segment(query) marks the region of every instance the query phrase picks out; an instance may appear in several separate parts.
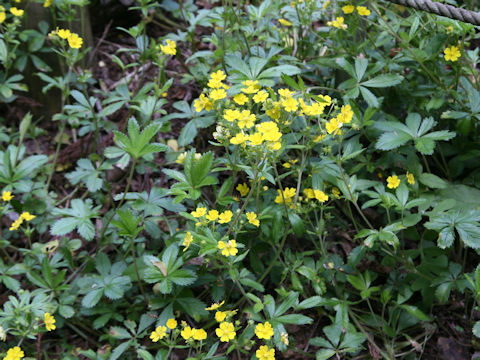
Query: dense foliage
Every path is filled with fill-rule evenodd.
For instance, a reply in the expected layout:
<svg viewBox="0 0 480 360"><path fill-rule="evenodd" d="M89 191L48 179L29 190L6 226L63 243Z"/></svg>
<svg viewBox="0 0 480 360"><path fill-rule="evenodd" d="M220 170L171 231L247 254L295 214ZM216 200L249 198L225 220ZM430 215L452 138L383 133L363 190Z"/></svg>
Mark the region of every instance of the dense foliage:
<svg viewBox="0 0 480 360"><path fill-rule="evenodd" d="M261 359L433 358L446 349L470 355L479 347L480 249L480 92L478 35L475 26L373 0L203 1L141 0L91 3L87 0L13 0L0 6L0 181L2 226L0 230L0 356L3 360L38 359ZM88 8L93 20L101 9L120 8L134 25L124 26L105 18L95 42L89 36Z"/></svg>

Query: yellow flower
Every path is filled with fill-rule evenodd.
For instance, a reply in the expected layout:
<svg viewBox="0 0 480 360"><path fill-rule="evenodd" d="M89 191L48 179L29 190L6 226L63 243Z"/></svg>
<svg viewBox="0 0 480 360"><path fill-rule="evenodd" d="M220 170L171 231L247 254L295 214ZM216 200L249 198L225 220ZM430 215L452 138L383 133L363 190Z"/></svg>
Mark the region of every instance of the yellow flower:
<svg viewBox="0 0 480 360"><path fill-rule="evenodd" d="M330 0L329 0L325 1L325 2L322 7L322 10L326 9L330 4L331 3Z"/></svg>
<svg viewBox="0 0 480 360"><path fill-rule="evenodd" d="M338 133L339 135L340 129L343 125L344 124L337 119L338 118L333 118L328 122L325 124L327 132L329 134L337 135Z"/></svg>
<svg viewBox="0 0 480 360"><path fill-rule="evenodd" d="M359 15L364 16L369 16L371 13L371 11L367 8L364 6L357 6L356 8Z"/></svg>
<svg viewBox="0 0 480 360"><path fill-rule="evenodd" d="M207 220L212 221L218 220L217 219L219 215L218 211L216 210L210 210L206 216Z"/></svg>
<svg viewBox="0 0 480 360"><path fill-rule="evenodd" d="M264 141L268 141L277 142L282 136L282 135L278 128L277 124L271 121L267 121L269 122L264 122L257 125L257 130L262 133Z"/></svg>
<svg viewBox="0 0 480 360"><path fill-rule="evenodd" d="M217 311L215 314L215 319L217 322L221 322L226 318L227 314L226 312L221 311Z"/></svg>
<svg viewBox="0 0 480 360"><path fill-rule="evenodd" d="M183 250L184 252L188 249L190 245L193 241L193 237L191 233L192 232L187 232L187 233L184 239L182 244L185 248Z"/></svg>
<svg viewBox="0 0 480 360"><path fill-rule="evenodd" d="M71 33L67 40L70 47L76 49L82 48L81 47L83 43L83 40L79 35L75 33Z"/></svg>
<svg viewBox="0 0 480 360"><path fill-rule="evenodd" d="M206 111L210 111L211 110L213 106L213 102L204 94L201 94L199 98L194 101L194 105L196 112L201 112L204 108Z"/></svg>
<svg viewBox="0 0 480 360"><path fill-rule="evenodd" d="M249 223L257 227L258 227L260 223L258 219L257 218L257 214L254 212L247 212L246 214L247 220L248 218Z"/></svg>
<svg viewBox="0 0 480 360"><path fill-rule="evenodd" d="M55 323L56 321L54 317L49 313L45 313L44 316L44 323L47 330L47 331L51 331L56 329Z"/></svg>
<svg viewBox="0 0 480 360"><path fill-rule="evenodd" d="M322 134L320 135L319 135L312 140L316 143L318 143L325 139L326 135L327 134Z"/></svg>
<svg viewBox="0 0 480 360"><path fill-rule="evenodd" d="M327 201L329 197L323 191L315 189L316 190L313 190L315 197L319 202L323 203Z"/></svg>
<svg viewBox="0 0 480 360"><path fill-rule="evenodd" d="M292 91L286 88L282 88L278 90L278 94L282 97L284 98L288 98L292 97L295 93Z"/></svg>
<svg viewBox="0 0 480 360"><path fill-rule="evenodd" d="M21 213L20 218L25 219L23 220L30 221L37 217L36 216L31 214L28 212L22 212L22 215Z"/></svg>
<svg viewBox="0 0 480 360"><path fill-rule="evenodd" d="M281 102L280 102L283 108L288 112L293 112L297 111L298 107L298 101L292 97L288 97L281 100Z"/></svg>
<svg viewBox="0 0 480 360"><path fill-rule="evenodd" d="M194 336L195 332L196 329L192 329L190 326L186 326L181 332L180 334L184 340L188 340Z"/></svg>
<svg viewBox="0 0 480 360"><path fill-rule="evenodd" d="M226 74L221 70L216 71L218 72L214 72L210 74L210 79L215 81L220 82L226 79Z"/></svg>
<svg viewBox="0 0 480 360"><path fill-rule="evenodd" d="M4 22L6 18L6 13L3 11L1 11L0 14L0 24Z"/></svg>
<svg viewBox="0 0 480 360"><path fill-rule="evenodd" d="M253 146L258 146L262 144L264 139L263 135L259 132L255 132L254 134L249 135L248 140L250 141L250 145Z"/></svg>
<svg viewBox="0 0 480 360"><path fill-rule="evenodd" d="M227 242L219 241L217 245L217 249L221 250L221 254L227 257L231 256L235 256L238 252L237 245L235 240L230 240Z"/></svg>
<svg viewBox="0 0 480 360"><path fill-rule="evenodd" d="M209 307L208 307L204 309L208 311L215 310L216 310L222 306L225 302L226 301L223 301L219 303L214 303Z"/></svg>
<svg viewBox="0 0 480 360"><path fill-rule="evenodd" d="M52 5L52 1L54 0L45 0L43 7L44 7L46 8L51 6Z"/></svg>
<svg viewBox="0 0 480 360"><path fill-rule="evenodd" d="M315 198L315 194L313 189L309 188L305 188L303 192L307 198L308 199L313 199Z"/></svg>
<svg viewBox="0 0 480 360"><path fill-rule="evenodd" d="M255 333L258 338L261 339L269 340L274 334L274 332L273 328L269 322L268 321L263 324L259 323L255 328Z"/></svg>
<svg viewBox="0 0 480 360"><path fill-rule="evenodd" d="M8 350L6 356L2 359L5 360L21 360L25 355L21 348L17 346L13 347Z"/></svg>
<svg viewBox="0 0 480 360"><path fill-rule="evenodd" d="M173 318L171 318L167 320L166 325L169 329L174 329L176 328L178 324L176 320Z"/></svg>
<svg viewBox="0 0 480 360"><path fill-rule="evenodd" d="M247 81L242 81L242 85L246 86L246 87L241 89L241 91L247 94L253 94L257 93L260 88L260 85L258 84L258 80L245 80Z"/></svg>
<svg viewBox="0 0 480 360"><path fill-rule="evenodd" d="M248 128L246 129L253 127L255 122L256 118L255 114L253 114L248 110L243 110L240 114L239 118L238 119L238 124L239 128L243 129L244 128Z"/></svg>
<svg viewBox="0 0 480 360"><path fill-rule="evenodd" d="M239 105L244 105L247 101L248 103L248 97L242 93L238 94L233 97L233 101Z"/></svg>
<svg viewBox="0 0 480 360"><path fill-rule="evenodd" d="M23 9L19 9L15 7L12 7L11 6L10 11L14 16L19 17L23 16L24 12L24 10Z"/></svg>
<svg viewBox="0 0 480 360"><path fill-rule="evenodd" d="M18 229L23 222L24 219L21 217L20 217L12 223L9 229L11 231L18 230Z"/></svg>
<svg viewBox="0 0 480 360"><path fill-rule="evenodd" d="M227 94L225 90L223 89L215 89L211 91L209 96L211 100L213 100L214 101L223 99L227 97Z"/></svg>
<svg viewBox="0 0 480 360"><path fill-rule="evenodd" d="M289 342L288 333L284 332L282 332L281 335L281 342L288 346L289 344Z"/></svg>
<svg viewBox="0 0 480 360"><path fill-rule="evenodd" d="M193 336L194 340L201 341L201 340L205 340L207 338L207 334L205 330L203 329L193 329Z"/></svg>
<svg viewBox="0 0 480 360"><path fill-rule="evenodd" d="M235 338L236 334L233 323L227 322L222 322L216 330L216 334L220 339L220 341L224 342L228 342L233 339Z"/></svg>
<svg viewBox="0 0 480 360"><path fill-rule="evenodd" d="M239 133L230 139L230 143L236 145L244 144L248 139L248 137L244 134L241 132Z"/></svg>
<svg viewBox="0 0 480 360"><path fill-rule="evenodd" d="M207 208L203 207L197 207L196 210L191 212L191 215L195 217L195 218L199 218L203 216L207 213Z"/></svg>
<svg viewBox="0 0 480 360"><path fill-rule="evenodd" d="M235 109L226 109L223 116L225 120L229 121L227 122L232 122L240 118L241 114L239 110Z"/></svg>
<svg viewBox="0 0 480 360"><path fill-rule="evenodd" d="M346 14L354 13L352 12L355 10L355 6L351 5L347 5L342 7L342 11Z"/></svg>
<svg viewBox="0 0 480 360"><path fill-rule="evenodd" d="M153 342L157 342L162 339L166 336L167 328L164 326L159 326L151 333L150 338L152 341Z"/></svg>
<svg viewBox="0 0 480 360"><path fill-rule="evenodd" d="M168 39L166 41L167 45L160 45L160 50L166 55L176 55L176 42Z"/></svg>
<svg viewBox="0 0 480 360"><path fill-rule="evenodd" d="M395 175L391 176L390 175L387 179L387 187L390 189L395 189L399 186L400 182L401 182L399 177Z"/></svg>
<svg viewBox="0 0 480 360"><path fill-rule="evenodd" d="M282 204L284 201L285 199L285 203L288 205L291 204L292 200L296 193L296 189L287 187L286 189L285 187L283 194L283 198L281 190L277 190L278 194L276 198L275 199L275 203Z"/></svg>
<svg viewBox="0 0 480 360"><path fill-rule="evenodd" d="M332 193L334 197L339 198L341 194L340 195L340 190L338 188L334 187L333 189L332 187Z"/></svg>
<svg viewBox="0 0 480 360"><path fill-rule="evenodd" d="M241 184L237 185L236 189L240 194L242 197L246 196L249 192L250 189L246 183Z"/></svg>
<svg viewBox="0 0 480 360"><path fill-rule="evenodd" d="M344 23L344 18L342 17L338 17L333 21L331 21L327 22L327 26L332 26L336 28L343 29L343 30L347 29L348 26Z"/></svg>
<svg viewBox="0 0 480 360"><path fill-rule="evenodd" d="M354 113L350 105L348 104L341 107L341 111L340 114L337 115L337 120L341 122L342 123L346 124L350 123L353 118Z"/></svg>
<svg viewBox="0 0 480 360"><path fill-rule="evenodd" d="M269 349L268 346L264 345L262 345L256 352L256 357L260 360L275 360L275 349Z"/></svg>
<svg viewBox="0 0 480 360"><path fill-rule="evenodd" d="M444 50L444 57L446 61L449 61L456 62L461 55L461 53L458 47L453 45L448 47Z"/></svg>
<svg viewBox="0 0 480 360"><path fill-rule="evenodd" d="M70 30L66 29L61 29L57 31L58 36L63 39L68 39L71 34Z"/></svg>
<svg viewBox="0 0 480 360"><path fill-rule="evenodd" d="M415 183L415 180L414 175L410 173L407 171L406 175L408 183L412 185L416 184Z"/></svg>
<svg viewBox="0 0 480 360"><path fill-rule="evenodd" d="M14 194L13 196L10 191L3 191L2 194L2 200L6 202L7 202L13 199L14 198Z"/></svg>
<svg viewBox="0 0 480 360"><path fill-rule="evenodd" d="M221 224L228 223L231 221L233 215L232 211L228 210L224 212L222 212L219 216L219 220L217 221Z"/></svg>
<svg viewBox="0 0 480 360"><path fill-rule="evenodd" d="M255 103L262 103L266 101L269 95L266 91L262 90L258 92L253 96L253 99Z"/></svg>
<svg viewBox="0 0 480 360"><path fill-rule="evenodd" d="M278 22L285 26L289 27L293 25L290 21L287 20L282 18L282 19L277 20L280 21Z"/></svg>

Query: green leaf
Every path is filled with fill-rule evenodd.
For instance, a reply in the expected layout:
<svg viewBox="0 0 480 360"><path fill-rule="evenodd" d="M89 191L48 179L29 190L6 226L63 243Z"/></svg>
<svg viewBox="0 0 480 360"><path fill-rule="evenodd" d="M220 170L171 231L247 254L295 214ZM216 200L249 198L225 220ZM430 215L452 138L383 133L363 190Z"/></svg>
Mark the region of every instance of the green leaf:
<svg viewBox="0 0 480 360"><path fill-rule="evenodd" d="M412 315L420 320L425 321L430 321L430 318L422 311L417 307L412 305L409 305L403 304L398 306L405 310Z"/></svg>
<svg viewBox="0 0 480 360"><path fill-rule="evenodd" d="M90 308L94 306L98 303L101 298L103 294L103 288L101 289L96 289L89 292L82 300L82 305L87 308Z"/></svg>
<svg viewBox="0 0 480 360"><path fill-rule="evenodd" d="M306 316L298 314L286 314L288 315L284 315L277 317L275 317L275 320L283 324L291 324L300 325L311 324L314 320Z"/></svg>
<svg viewBox="0 0 480 360"><path fill-rule="evenodd" d="M409 134L402 131L394 131L390 132L386 132L382 134L375 145L376 148L380 150L386 151L395 149L403 145L413 138Z"/></svg>
<svg viewBox="0 0 480 360"><path fill-rule="evenodd" d="M444 180L433 174L427 173L421 173L419 177L419 182L428 187L436 189L442 189L447 187L447 183Z"/></svg>
<svg viewBox="0 0 480 360"><path fill-rule="evenodd" d="M477 321L474 325L472 330L473 334L477 337L480 338L480 321Z"/></svg>
<svg viewBox="0 0 480 360"><path fill-rule="evenodd" d="M400 75L388 74L384 75L380 75L374 78L364 82L360 83L360 85L367 87L382 88L394 86L398 84L403 81L404 77Z"/></svg>
<svg viewBox="0 0 480 360"><path fill-rule="evenodd" d="M117 360L131 345L133 341L134 340L130 340L126 342L121 344L115 348L112 352L110 357L109 360Z"/></svg>
<svg viewBox="0 0 480 360"><path fill-rule="evenodd" d="M363 86L359 86L359 89L363 97L367 103L369 107L374 108L379 108L380 106L380 102L379 102L377 97L367 88Z"/></svg>

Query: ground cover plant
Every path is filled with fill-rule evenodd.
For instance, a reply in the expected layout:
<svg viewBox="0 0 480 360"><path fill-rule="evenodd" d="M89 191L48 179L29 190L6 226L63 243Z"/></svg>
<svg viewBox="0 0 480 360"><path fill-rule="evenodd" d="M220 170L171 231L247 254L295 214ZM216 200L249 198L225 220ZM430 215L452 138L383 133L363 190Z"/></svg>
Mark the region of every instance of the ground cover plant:
<svg viewBox="0 0 480 360"><path fill-rule="evenodd" d="M470 359L478 357L480 330L480 266L480 140L479 34L475 26L376 0L295 0L289 1L137 0L13 0L0 2L0 215L0 359L156 359ZM474 2L448 0L450 4L478 11Z"/></svg>

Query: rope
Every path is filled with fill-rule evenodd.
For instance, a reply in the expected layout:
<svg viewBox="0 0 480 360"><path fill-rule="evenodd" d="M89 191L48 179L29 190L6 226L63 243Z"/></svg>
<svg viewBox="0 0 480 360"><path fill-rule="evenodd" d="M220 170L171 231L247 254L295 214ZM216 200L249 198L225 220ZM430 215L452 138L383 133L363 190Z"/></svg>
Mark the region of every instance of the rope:
<svg viewBox="0 0 480 360"><path fill-rule="evenodd" d="M455 7L453 6L431 1L432 0L387 0L389 2L408 7L410 7L450 18L475 25L480 26L480 13Z"/></svg>

